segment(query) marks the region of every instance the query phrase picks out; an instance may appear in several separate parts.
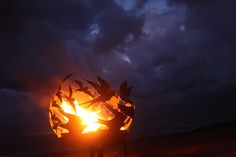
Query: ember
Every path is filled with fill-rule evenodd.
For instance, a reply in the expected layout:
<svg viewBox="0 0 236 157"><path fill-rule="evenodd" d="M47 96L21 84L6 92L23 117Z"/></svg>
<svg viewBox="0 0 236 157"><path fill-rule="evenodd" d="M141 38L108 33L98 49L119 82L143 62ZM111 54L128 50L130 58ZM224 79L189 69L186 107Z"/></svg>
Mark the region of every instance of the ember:
<svg viewBox="0 0 236 157"><path fill-rule="evenodd" d="M69 79L72 75L71 73L62 81L58 88L54 93L49 107L49 119L51 127L58 138L59 138L66 134L77 135L85 135L94 132L99 132L108 131L112 134L119 133L126 134L130 127L133 119L134 115L135 106L129 98L132 87L129 87L126 81L121 84L118 92L114 92L109 84L105 80L98 76L97 77L97 83L89 80L84 80L83 82L79 80L74 80L72 83Z"/></svg>

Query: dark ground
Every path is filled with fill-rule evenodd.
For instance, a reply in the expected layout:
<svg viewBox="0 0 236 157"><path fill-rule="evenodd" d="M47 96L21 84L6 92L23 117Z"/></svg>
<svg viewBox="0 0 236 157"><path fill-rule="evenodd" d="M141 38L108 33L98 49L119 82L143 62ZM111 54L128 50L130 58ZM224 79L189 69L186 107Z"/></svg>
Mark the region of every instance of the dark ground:
<svg viewBox="0 0 236 157"><path fill-rule="evenodd" d="M163 135L152 136L146 137L140 137L136 139L128 140L127 143L128 157L236 157L236 119L228 122L211 126L193 131L175 134ZM1 138L1 148L0 157L24 157L22 156L31 157L42 157L40 156L48 157L52 157L56 156L61 157L89 157L89 147L80 144L74 145L69 145L64 143L63 148L63 152L59 151L60 149L60 144L55 136L49 135L45 135L41 136L28 137L10 138ZM120 157L124 156L124 150L122 144L113 144L115 145L108 146L104 148L104 157Z"/></svg>

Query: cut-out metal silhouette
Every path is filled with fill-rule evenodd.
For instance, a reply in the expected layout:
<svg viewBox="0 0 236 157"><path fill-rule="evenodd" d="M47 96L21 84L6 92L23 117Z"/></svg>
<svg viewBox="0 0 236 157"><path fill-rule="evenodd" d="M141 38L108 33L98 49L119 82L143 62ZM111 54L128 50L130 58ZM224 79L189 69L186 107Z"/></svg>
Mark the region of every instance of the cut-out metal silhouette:
<svg viewBox="0 0 236 157"><path fill-rule="evenodd" d="M122 141L130 128L131 124L133 120L135 111L135 107L134 103L130 100L130 96L132 89L132 87L128 85L127 81L124 81L120 86L117 92L114 91L109 83L99 76L97 76L95 82L87 79L70 81L70 79L75 73L71 73L64 78L59 85L58 88L53 95L51 102L49 106L49 120L51 127L54 132L59 138L64 136L83 137L97 136L102 139L98 140L98 143L93 145L103 145L106 141L113 141L115 140ZM102 147L98 149L98 155L102 157L103 155ZM91 152L91 156L93 156L95 152Z"/></svg>

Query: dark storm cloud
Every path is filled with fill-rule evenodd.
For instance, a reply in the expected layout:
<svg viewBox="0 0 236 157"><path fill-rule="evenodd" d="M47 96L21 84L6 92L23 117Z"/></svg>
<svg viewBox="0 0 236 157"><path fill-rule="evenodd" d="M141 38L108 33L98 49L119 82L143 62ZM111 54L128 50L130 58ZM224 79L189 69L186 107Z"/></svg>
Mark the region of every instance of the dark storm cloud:
<svg viewBox="0 0 236 157"><path fill-rule="evenodd" d="M86 30L95 14L108 7L112 5L112 3L102 1L98 3L94 1L68 1L66 2L62 0L57 0L45 1L47 0L39 1L32 1L28 0L18 1L13 0L5 2L1 5L1 8L3 23L2 27L12 32L13 30L20 31L28 29L24 27L30 23L37 22L35 23L47 22L59 28L65 29L69 29Z"/></svg>
<svg viewBox="0 0 236 157"><path fill-rule="evenodd" d="M13 89L7 88L4 88L0 89L0 104L1 112L0 116L1 122L1 132L0 130L1 137L12 136L27 135L39 132L41 132L45 131L45 126L47 126L47 115L45 109L44 109L39 105L34 105L37 104L37 103L33 97L32 93L19 91ZM40 124L39 120L41 120Z"/></svg>
<svg viewBox="0 0 236 157"><path fill-rule="evenodd" d="M97 37L95 41L95 49L98 51L103 52L111 49L119 45L123 44L125 38L130 34L133 36L134 40L138 40L142 32L143 21L142 19L131 16L129 12L125 12L119 8L115 7L110 10L107 10L103 12L97 18L98 24L100 24L102 33L101 36ZM110 25L113 24L115 25Z"/></svg>
<svg viewBox="0 0 236 157"><path fill-rule="evenodd" d="M135 38L138 38L140 34L143 21L141 17L135 17L133 13L124 11L123 9L111 1L64 1L60 0L54 1L28 1L30 0L16 1L13 0L4 2L1 6L1 46L1 70L3 73L1 80L1 85L8 84L17 84L14 82L18 81L20 85L24 84L23 80L27 80L28 84L30 84L32 80L36 80L39 82L47 81L48 78L59 74L64 74L70 71L78 71L77 67L72 61L74 57L86 49L92 47L91 51L105 52L110 50L118 45L122 45L123 40L131 33ZM90 33L89 29L92 24L98 24L100 34L92 41L87 41L86 36ZM68 51L67 41L75 41L76 44L81 46L76 48L76 53L71 56Z"/></svg>
<svg viewBox="0 0 236 157"><path fill-rule="evenodd" d="M189 51L189 52L193 57L190 63L194 64L189 64L188 60L187 63L189 65L195 65L199 64L196 70L201 70L199 74L194 78L199 79L203 76L202 81L197 81L195 83L205 81L205 88L214 84L216 85L223 86L229 84L235 85L235 80L236 76L235 74L236 66L235 61L236 57L235 53L235 41L236 41L234 29L236 25L236 23L233 16L234 12L234 7L235 2L230 0L226 1L197 1L172 1L170 0L169 3L178 7L182 6L186 7L185 16L185 23L184 21L185 30L192 39L188 39L178 47L176 47L176 51L184 51L179 48L185 48L185 51ZM186 71L182 73L187 75ZM183 38L182 41L183 41L187 38Z"/></svg>
<svg viewBox="0 0 236 157"><path fill-rule="evenodd" d="M234 29L236 25L234 18L235 10L235 1L173 1L169 0L169 4L171 9L162 15L155 15L152 19L156 18L158 20L150 22L152 26L162 28L162 24L158 24L158 22L163 23L170 22L160 35L148 41L148 47L140 46L147 51L150 56L145 62L141 62L138 69L142 70L142 74L151 79L141 82L151 90L145 90L147 98L152 95L156 97L157 105L166 105L171 107L161 111L168 113L169 110L175 111L167 117L163 116L166 119L174 118L177 124L178 118L184 121L188 120L192 121L196 120L205 122L210 121L216 121L234 117L234 113L236 101L235 97L236 93L235 87L236 85L236 66L235 43L236 41ZM178 12L181 16L175 16ZM160 20L163 16L165 20ZM176 10L171 13L172 9ZM168 29L171 24L172 28ZM173 16L176 18L172 19Z"/></svg>
<svg viewBox="0 0 236 157"><path fill-rule="evenodd" d="M134 57L138 62L137 72L143 73L148 78L147 81L152 82L156 81L157 91L170 93L170 91L175 92L190 90L199 86L207 88L209 86L215 85L224 86L223 84L234 83L235 79L235 56L234 52L235 48L234 44L235 40L234 35L234 31L235 23L232 16L233 8L231 2L221 2L217 1L211 3L207 2L203 4L200 2L194 7L186 5L171 5L172 9L161 15L157 14L152 15L146 18L144 30L147 29L148 38L146 38L135 47L133 51L141 51L146 53L142 55L141 59ZM153 92L150 88L150 91L147 95ZM182 6L182 9L177 8ZM223 6L222 10L220 6Z"/></svg>

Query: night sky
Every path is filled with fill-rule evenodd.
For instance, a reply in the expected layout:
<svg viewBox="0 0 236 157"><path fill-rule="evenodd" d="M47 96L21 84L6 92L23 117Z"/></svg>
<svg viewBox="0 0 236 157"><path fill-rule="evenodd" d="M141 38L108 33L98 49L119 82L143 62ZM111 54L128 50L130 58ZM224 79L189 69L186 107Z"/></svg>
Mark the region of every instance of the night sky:
<svg viewBox="0 0 236 157"><path fill-rule="evenodd" d="M180 131L222 122L236 118L236 33L235 0L118 0L8 0L1 3L0 8L0 64L0 115L1 123L0 136L16 136L42 134L50 132L47 110L50 101L49 96L50 92L55 89L58 81L71 72L77 73L76 78L83 78L94 79L98 74L112 84L115 90L122 81L127 80L129 84L133 86L132 100L136 103L136 116L131 131L133 135L149 135Z"/></svg>

